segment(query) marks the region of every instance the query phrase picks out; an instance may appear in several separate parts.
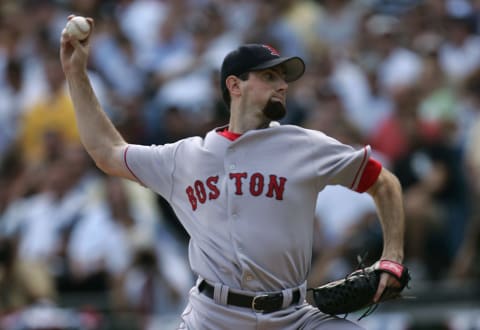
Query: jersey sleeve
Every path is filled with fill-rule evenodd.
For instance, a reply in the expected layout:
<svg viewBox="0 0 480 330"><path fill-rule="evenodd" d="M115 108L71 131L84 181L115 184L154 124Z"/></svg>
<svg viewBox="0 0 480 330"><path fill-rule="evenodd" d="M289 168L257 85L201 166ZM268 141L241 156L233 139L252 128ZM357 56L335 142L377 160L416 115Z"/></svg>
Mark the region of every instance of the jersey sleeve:
<svg viewBox="0 0 480 330"><path fill-rule="evenodd" d="M168 200L170 199L172 189L173 179L172 179L175 166L175 155L178 144L168 144L160 146L146 146L130 144L124 149L124 161L128 169L137 179L140 183L149 188Z"/></svg>
<svg viewBox="0 0 480 330"><path fill-rule="evenodd" d="M312 133L314 140L314 163L319 176L321 185L340 185L358 192L364 192L375 182L382 168L380 163L371 158L371 149L369 145L356 149L350 145L344 144L320 132Z"/></svg>
<svg viewBox="0 0 480 330"><path fill-rule="evenodd" d="M356 189L357 192L364 192L366 191L375 183L379 176L382 169L382 167L381 163L376 160L370 157L363 172L358 185Z"/></svg>

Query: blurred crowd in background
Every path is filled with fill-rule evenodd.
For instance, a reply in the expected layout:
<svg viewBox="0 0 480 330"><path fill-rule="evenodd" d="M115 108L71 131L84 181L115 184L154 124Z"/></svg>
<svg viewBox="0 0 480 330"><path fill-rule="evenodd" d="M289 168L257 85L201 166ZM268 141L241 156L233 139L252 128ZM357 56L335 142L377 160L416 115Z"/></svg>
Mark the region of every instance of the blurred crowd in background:
<svg viewBox="0 0 480 330"><path fill-rule="evenodd" d="M249 42L270 44L285 56L300 55L308 66L303 78L289 86L288 116L280 122L319 130L353 146L372 145L374 157L399 177L403 187L407 223L405 261L415 281L471 280L477 283L480 278L480 48L480 0L167 0L5 0L0 3L0 329L28 329L28 321L49 319L38 310L50 305L50 312L67 294L98 293L106 299L107 307L121 318L126 312L134 314L137 328L154 330L155 318L180 314L195 276L188 269L188 238L164 200L137 184L102 175L80 145L73 108L59 60L59 38L70 13L95 18L88 71L96 93L103 108L129 144L162 144L205 132L228 123L228 111L221 98L218 71L224 56L238 45ZM356 267L356 255L369 253L364 260L373 261L381 254L382 238L371 197L338 187L328 187L319 194L314 262L309 280L312 285L342 277ZM95 307L95 302L82 304L68 320L87 329L97 329L102 323L102 315Z"/></svg>

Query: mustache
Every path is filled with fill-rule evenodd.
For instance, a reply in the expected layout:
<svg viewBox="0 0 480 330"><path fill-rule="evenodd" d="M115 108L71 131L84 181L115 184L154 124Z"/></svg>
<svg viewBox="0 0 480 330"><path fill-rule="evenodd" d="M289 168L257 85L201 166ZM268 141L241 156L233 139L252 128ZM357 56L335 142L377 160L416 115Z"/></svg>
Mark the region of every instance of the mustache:
<svg viewBox="0 0 480 330"><path fill-rule="evenodd" d="M286 114L286 109L284 105L281 102L277 101L272 101L270 98L263 109L263 114L268 118L271 120L279 120L283 118Z"/></svg>

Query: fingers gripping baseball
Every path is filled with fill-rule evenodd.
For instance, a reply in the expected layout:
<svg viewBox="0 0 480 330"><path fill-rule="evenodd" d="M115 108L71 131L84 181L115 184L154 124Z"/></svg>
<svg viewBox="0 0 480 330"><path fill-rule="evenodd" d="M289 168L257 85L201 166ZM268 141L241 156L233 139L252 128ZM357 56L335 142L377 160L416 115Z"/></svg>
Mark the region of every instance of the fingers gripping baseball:
<svg viewBox="0 0 480 330"><path fill-rule="evenodd" d="M63 69L66 74L85 70L87 66L90 42L90 37L94 26L94 22L92 18L87 18L85 19L89 26L88 33L82 35L76 34L76 30L71 25L72 20L79 18L79 16L69 15L67 24L63 30L61 35L60 46L60 57Z"/></svg>

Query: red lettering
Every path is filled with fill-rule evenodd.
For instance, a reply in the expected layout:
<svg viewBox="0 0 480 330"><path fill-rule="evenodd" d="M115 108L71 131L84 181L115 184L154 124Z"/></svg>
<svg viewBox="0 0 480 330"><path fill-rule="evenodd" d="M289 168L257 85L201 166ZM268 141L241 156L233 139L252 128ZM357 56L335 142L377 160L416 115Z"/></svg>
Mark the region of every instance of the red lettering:
<svg viewBox="0 0 480 330"><path fill-rule="evenodd" d="M277 181L277 176L275 175L269 175L269 178L268 191L266 195L268 197L274 197L274 192L275 194L275 198L278 200L283 200L283 194L285 187L285 183L287 180L286 178L282 177L279 178L279 181Z"/></svg>
<svg viewBox="0 0 480 330"><path fill-rule="evenodd" d="M199 204L204 204L207 200L214 200L218 198L221 193L218 186L219 178L218 175L209 177L204 181L200 180L196 180L193 185L186 188L186 194L194 212L197 209ZM278 177L275 175L269 175L269 180L266 195L264 196L278 200L283 200L283 196L287 179L284 177ZM262 195L267 185L265 176L261 173L256 172L251 175L249 181L249 191L252 196L256 197ZM243 187L244 181L248 179L249 176L246 171L241 173L230 173L229 177L233 182L235 186L235 195L243 195Z"/></svg>
<svg viewBox="0 0 480 330"><path fill-rule="evenodd" d="M250 193L254 196L258 196L263 193L264 185L264 176L260 173L255 173L251 176L250 181Z"/></svg>
<svg viewBox="0 0 480 330"><path fill-rule="evenodd" d="M197 207L197 201L194 195L194 191L192 187L190 186L189 185L186 189L187 196L189 200L192 207L192 210L195 211Z"/></svg>
<svg viewBox="0 0 480 330"><path fill-rule="evenodd" d="M198 180L194 182L194 184L196 195L198 200L201 204L205 203L206 199L206 192L205 187L202 181Z"/></svg>
<svg viewBox="0 0 480 330"><path fill-rule="evenodd" d="M208 196L210 200L219 198L220 192L217 186L216 185L218 182L219 177L217 176L213 176L215 177L210 177L207 179L206 184L210 191Z"/></svg>
<svg viewBox="0 0 480 330"><path fill-rule="evenodd" d="M242 188L242 179L247 178L247 173L245 172L241 173L230 173L229 175L230 179L235 179L235 183L236 189L235 194L238 195L243 195Z"/></svg>

